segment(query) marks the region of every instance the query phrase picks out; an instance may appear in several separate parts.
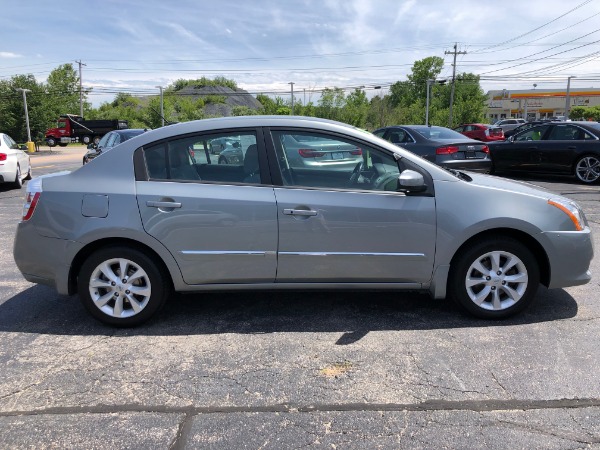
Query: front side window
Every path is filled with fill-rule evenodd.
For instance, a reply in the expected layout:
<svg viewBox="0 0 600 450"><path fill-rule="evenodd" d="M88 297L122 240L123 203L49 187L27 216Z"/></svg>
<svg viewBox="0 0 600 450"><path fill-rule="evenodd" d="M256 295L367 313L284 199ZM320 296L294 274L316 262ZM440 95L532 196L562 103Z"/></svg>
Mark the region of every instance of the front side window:
<svg viewBox="0 0 600 450"><path fill-rule="evenodd" d="M530 141L541 140L544 135L548 129L549 125L541 125L539 126L535 126L523 132L522 132L515 136L515 141Z"/></svg>
<svg viewBox="0 0 600 450"><path fill-rule="evenodd" d="M413 140L410 136L405 130L399 129L392 129L389 134L388 136L388 140L392 143L397 144L408 143L413 142Z"/></svg>
<svg viewBox="0 0 600 450"><path fill-rule="evenodd" d="M341 138L315 132L273 131L272 136L284 185L301 187L339 189L389 191L396 190L398 177L400 173L398 163L391 154L364 144Z"/></svg>
<svg viewBox="0 0 600 450"><path fill-rule="evenodd" d="M203 135L174 139L153 146L149 146L144 149L144 153L149 179L188 181L261 184L256 134L252 133L222 135ZM219 150L214 150L218 144Z"/></svg>

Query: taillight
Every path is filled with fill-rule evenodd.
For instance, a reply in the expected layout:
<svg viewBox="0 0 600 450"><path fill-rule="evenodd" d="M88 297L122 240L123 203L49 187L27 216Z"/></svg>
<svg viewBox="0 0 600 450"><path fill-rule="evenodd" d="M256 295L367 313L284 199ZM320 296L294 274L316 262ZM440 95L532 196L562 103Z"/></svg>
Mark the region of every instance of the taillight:
<svg viewBox="0 0 600 450"><path fill-rule="evenodd" d="M443 147L438 147L436 150L436 154L441 155L451 154L456 153L460 150L458 146L441 146Z"/></svg>
<svg viewBox="0 0 600 450"><path fill-rule="evenodd" d="M353 155L362 155L362 149L358 148L357 148L354 150L350 151L350 154Z"/></svg>
<svg viewBox="0 0 600 450"><path fill-rule="evenodd" d="M301 156L305 158L317 157L321 157L325 155L325 152L320 152L310 149L299 149L298 151L300 155Z"/></svg>
<svg viewBox="0 0 600 450"><path fill-rule="evenodd" d="M26 200L23 209L22 220L25 221L29 220L32 216L35 210L37 204L41 194L40 192L31 193L33 192L27 192Z"/></svg>
<svg viewBox="0 0 600 450"><path fill-rule="evenodd" d="M7 154L3 153L0 153L0 161L4 161L7 160Z"/></svg>
<svg viewBox="0 0 600 450"><path fill-rule="evenodd" d="M489 147L486 145L484 145L481 150L481 151L485 153L489 153Z"/></svg>

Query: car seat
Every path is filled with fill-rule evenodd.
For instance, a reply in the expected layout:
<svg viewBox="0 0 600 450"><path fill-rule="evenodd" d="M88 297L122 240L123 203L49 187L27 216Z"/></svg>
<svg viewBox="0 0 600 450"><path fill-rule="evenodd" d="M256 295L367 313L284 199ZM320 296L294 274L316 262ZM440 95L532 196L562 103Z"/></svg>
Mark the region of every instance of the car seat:
<svg viewBox="0 0 600 450"><path fill-rule="evenodd" d="M190 164L189 155L186 149L171 148L169 153L170 173L170 178L178 180L190 180L194 181L201 179L196 169Z"/></svg>
<svg viewBox="0 0 600 450"><path fill-rule="evenodd" d="M244 171L245 177L243 181L245 183L249 183L258 184L261 182L259 168L258 152L256 144L252 144L247 147L246 153L244 157Z"/></svg>

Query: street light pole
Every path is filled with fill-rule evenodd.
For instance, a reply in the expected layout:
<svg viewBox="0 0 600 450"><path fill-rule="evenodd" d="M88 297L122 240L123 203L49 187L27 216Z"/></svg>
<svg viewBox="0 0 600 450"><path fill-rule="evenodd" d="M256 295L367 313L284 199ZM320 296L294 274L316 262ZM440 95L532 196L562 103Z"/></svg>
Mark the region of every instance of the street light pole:
<svg viewBox="0 0 600 450"><path fill-rule="evenodd" d="M565 104L565 111L564 115L566 121L569 117L570 101L570 86L571 78L575 78L575 76L569 76L567 79L566 99Z"/></svg>
<svg viewBox="0 0 600 450"><path fill-rule="evenodd" d="M31 137L30 127L29 120L27 103L26 94L27 92L31 92L31 90L22 88L16 88L17 91L21 91L23 95L24 107L25 116L26 122L27 133L28 139L28 143L32 142Z"/></svg>
<svg viewBox="0 0 600 450"><path fill-rule="evenodd" d="M165 123L164 114L163 91L163 87L161 86L154 86L160 90L160 111L162 127L164 127Z"/></svg>

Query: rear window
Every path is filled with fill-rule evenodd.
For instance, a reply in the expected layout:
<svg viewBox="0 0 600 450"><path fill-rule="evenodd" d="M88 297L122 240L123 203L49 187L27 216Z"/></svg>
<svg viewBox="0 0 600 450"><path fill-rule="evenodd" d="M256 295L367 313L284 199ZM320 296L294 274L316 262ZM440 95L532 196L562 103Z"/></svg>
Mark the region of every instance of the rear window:
<svg viewBox="0 0 600 450"><path fill-rule="evenodd" d="M422 126L424 127L416 127L412 129L422 136L428 139L441 140L448 140L465 139L465 136L453 130L447 128L441 127L428 127Z"/></svg>

